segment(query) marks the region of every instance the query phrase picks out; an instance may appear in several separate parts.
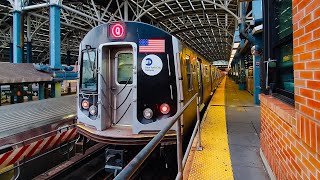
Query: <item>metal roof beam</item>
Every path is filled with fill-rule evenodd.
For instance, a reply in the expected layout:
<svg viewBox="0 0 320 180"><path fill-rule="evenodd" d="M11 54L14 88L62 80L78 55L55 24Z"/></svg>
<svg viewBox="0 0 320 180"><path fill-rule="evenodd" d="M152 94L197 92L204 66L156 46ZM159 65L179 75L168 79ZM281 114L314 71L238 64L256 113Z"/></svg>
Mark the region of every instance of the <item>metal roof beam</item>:
<svg viewBox="0 0 320 180"><path fill-rule="evenodd" d="M200 9L197 9L193 11L194 10L189 10L182 12L177 13L165 16L162 18L158 18L158 20L165 21L169 20L170 18L171 20L179 17L181 17L179 18L189 15L189 16L191 15L200 14L198 15L203 14L201 15L209 14L207 15L213 14L211 15L216 14L225 14L225 11L221 9L216 9L212 8L208 9L208 8L204 10Z"/></svg>
<svg viewBox="0 0 320 180"><path fill-rule="evenodd" d="M233 37L233 34L232 34L227 30L221 27L214 25L207 25L203 26L198 26L194 27L182 28L179 30L170 32L173 34L178 34L184 32L195 30L200 29L213 29L215 28L220 29L226 32L231 36Z"/></svg>
<svg viewBox="0 0 320 180"><path fill-rule="evenodd" d="M227 7L223 4L216 3L215 1L207 0L201 0L209 4L211 4L223 9L224 10L228 13L232 15L239 23L240 21L240 17L238 16ZM157 8L162 5L166 3L174 2L178 2L175 0L164 0L152 5L151 7L145 10L140 14L139 15L135 20L137 21L138 20L148 12L152 11L152 10Z"/></svg>

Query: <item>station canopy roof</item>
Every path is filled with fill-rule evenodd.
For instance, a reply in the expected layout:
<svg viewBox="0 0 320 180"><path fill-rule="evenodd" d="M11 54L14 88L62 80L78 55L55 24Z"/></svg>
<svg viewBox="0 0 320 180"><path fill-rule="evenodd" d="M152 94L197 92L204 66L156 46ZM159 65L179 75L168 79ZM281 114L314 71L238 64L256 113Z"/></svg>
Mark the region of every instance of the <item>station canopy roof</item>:
<svg viewBox="0 0 320 180"><path fill-rule="evenodd" d="M61 47L62 59L66 53L67 49L71 51L71 55L76 59L78 54L77 50L80 42L84 35L91 29L99 24L108 22L125 20L140 21L154 25L161 28L175 36L187 44L206 58L211 61L224 60L229 61L233 43L235 29L239 20L238 15L238 0L164 0L160 1L156 0L112 0L108 1L102 0L56 0L59 4L61 8ZM49 10L50 0L18 0L22 2L22 9L24 16L25 43L32 38L33 47L34 61L43 61L48 60L49 54ZM0 62L1 60L1 51L8 53L9 42L12 41L10 31L12 24L12 13L14 0L3 0L0 4ZM28 31L27 22L28 17L30 27ZM30 6L39 6L35 9L31 9ZM29 39L27 31L29 32Z"/></svg>

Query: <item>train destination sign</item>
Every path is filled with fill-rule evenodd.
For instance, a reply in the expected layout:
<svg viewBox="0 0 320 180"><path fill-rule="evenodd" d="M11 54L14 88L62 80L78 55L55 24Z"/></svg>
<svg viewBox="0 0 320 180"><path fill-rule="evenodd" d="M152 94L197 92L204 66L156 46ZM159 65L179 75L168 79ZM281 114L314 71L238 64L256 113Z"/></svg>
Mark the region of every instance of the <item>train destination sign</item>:
<svg viewBox="0 0 320 180"><path fill-rule="evenodd" d="M121 39L125 38L126 32L126 27L124 23L114 23L109 25L109 37L113 39Z"/></svg>

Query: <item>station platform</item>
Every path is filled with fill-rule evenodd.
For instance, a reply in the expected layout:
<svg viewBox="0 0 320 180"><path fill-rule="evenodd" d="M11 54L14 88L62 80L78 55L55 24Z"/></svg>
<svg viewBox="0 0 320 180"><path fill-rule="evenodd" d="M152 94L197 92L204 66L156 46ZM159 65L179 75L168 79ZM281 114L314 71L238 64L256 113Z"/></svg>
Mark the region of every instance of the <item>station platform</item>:
<svg viewBox="0 0 320 180"><path fill-rule="evenodd" d="M260 142L259 138L260 126L260 107L253 104L253 97L249 92L238 90L238 85L226 76L217 89L210 102L203 118L201 126L201 143L204 150L197 151L197 137L193 143L192 150L188 158L184 174L184 179L226 179L267 180L269 177L266 171L259 153L260 151Z"/></svg>
<svg viewBox="0 0 320 180"><path fill-rule="evenodd" d="M0 146L7 144L14 143L24 139L33 137L42 133L43 134L58 128L58 127L63 125L72 123L76 115L76 97L77 96L73 95L61 97L29 102L4 106L0 106Z"/></svg>

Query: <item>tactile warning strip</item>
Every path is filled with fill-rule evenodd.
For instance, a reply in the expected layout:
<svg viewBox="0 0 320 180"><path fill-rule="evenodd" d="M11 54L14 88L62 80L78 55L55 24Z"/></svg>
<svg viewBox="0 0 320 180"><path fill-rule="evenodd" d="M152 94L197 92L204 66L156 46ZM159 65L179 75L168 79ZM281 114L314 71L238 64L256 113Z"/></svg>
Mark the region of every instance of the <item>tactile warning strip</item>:
<svg viewBox="0 0 320 180"><path fill-rule="evenodd" d="M224 91L225 89L225 82L226 81L225 77L211 100L210 104L215 106L208 106L207 114L202 123L202 127L201 142L203 147L203 151L196 151L194 155L193 161L189 176L189 179L204 180L202 179L218 180L216 179L230 180L234 179L232 169L229 149L228 142L226 122L225 105L224 99L225 99Z"/></svg>

